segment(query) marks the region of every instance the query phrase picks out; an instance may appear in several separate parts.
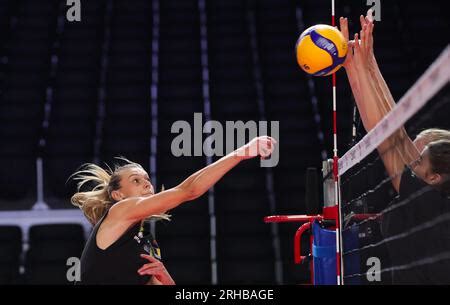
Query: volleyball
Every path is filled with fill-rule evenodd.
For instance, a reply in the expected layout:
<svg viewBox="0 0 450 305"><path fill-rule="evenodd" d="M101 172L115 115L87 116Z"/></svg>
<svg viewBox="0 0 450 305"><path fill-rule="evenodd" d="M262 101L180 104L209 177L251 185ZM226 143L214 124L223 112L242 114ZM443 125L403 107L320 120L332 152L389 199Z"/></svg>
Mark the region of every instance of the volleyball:
<svg viewBox="0 0 450 305"><path fill-rule="evenodd" d="M298 39L296 45L296 56L299 66L307 73L316 76L324 76L329 75L337 71L342 65L346 56L348 47L347 42L342 34L337 28L323 24L319 24L310 27L303 32Z"/></svg>

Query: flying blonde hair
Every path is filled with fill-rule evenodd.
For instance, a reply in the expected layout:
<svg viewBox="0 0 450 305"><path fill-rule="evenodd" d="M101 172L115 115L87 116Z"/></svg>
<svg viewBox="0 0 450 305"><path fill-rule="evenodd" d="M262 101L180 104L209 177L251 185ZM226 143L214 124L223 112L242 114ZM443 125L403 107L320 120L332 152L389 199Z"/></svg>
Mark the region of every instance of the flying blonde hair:
<svg viewBox="0 0 450 305"><path fill-rule="evenodd" d="M110 207L116 202L111 195L114 190L120 189L120 185L121 177L120 172L125 169L132 168L138 168L144 170L142 166L123 157L115 158L126 162L126 165L115 165L114 171L107 165L107 170L95 164L87 163L82 165L79 170L73 174L68 178L77 181L77 192L71 198L71 203L81 209L88 220L94 225L99 221ZM161 219L170 220L170 215L169 214L150 215L147 219L154 219L159 220ZM81 191L82 188L91 188L86 191Z"/></svg>

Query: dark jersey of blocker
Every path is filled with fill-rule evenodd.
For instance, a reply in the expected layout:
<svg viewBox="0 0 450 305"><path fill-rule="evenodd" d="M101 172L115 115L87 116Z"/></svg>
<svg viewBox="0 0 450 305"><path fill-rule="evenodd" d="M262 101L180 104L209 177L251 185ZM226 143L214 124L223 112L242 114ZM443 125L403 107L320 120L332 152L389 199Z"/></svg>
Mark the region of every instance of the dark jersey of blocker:
<svg viewBox="0 0 450 305"><path fill-rule="evenodd" d="M151 278L147 275L143 276L137 273L143 264L149 263L149 261L140 257L140 254L149 254L155 249L150 249L149 244L156 244L150 234L141 237L138 235L141 225L139 222L130 227L123 235L112 244L104 250L100 249L97 245L96 240L97 233L100 226L107 214L107 212L95 226L84 248L81 259L81 282L77 284L87 285L102 284L133 285L139 285L146 284Z"/></svg>
<svg viewBox="0 0 450 305"><path fill-rule="evenodd" d="M393 284L450 284L450 221L448 213L450 213L450 200L446 195L428 185L419 178L414 175L410 169L406 169L402 174L398 200L393 204L408 203L383 215L382 228L384 238L393 238L386 244L390 255L393 280ZM383 269L390 266L382 266Z"/></svg>

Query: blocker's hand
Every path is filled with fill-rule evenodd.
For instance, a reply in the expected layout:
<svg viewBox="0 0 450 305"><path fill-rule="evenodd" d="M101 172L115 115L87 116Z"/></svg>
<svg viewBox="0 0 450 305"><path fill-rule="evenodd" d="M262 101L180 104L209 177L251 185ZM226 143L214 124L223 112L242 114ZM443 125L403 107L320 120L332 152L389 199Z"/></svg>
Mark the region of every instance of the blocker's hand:
<svg viewBox="0 0 450 305"><path fill-rule="evenodd" d="M370 15L372 13L368 11L368 15L365 17L361 15L360 20L361 29L359 33L355 33L353 40L349 40L348 19L340 16L340 30L346 40L348 44L348 50L345 62L344 62L343 66L347 69L351 68L356 65L360 67L365 67L374 60L373 43L373 35L374 23Z"/></svg>
<svg viewBox="0 0 450 305"><path fill-rule="evenodd" d="M369 16L364 17L362 14L360 17L361 30L360 31L360 49L361 55L365 57L367 59L365 60L370 60L374 58L373 45L373 34L374 24L372 20Z"/></svg>

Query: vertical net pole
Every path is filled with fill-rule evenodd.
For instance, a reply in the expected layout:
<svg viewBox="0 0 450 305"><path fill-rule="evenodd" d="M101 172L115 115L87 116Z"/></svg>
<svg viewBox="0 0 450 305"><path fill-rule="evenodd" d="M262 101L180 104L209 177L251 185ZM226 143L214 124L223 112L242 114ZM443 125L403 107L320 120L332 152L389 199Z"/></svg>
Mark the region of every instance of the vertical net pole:
<svg viewBox="0 0 450 305"><path fill-rule="evenodd" d="M338 162L337 135L337 121L336 98L336 75L334 72L332 75L333 105L333 171L335 191L336 213L336 220L335 218L336 225L336 263L337 285L341 285L343 276L342 275L341 237L340 219L339 190L338 167ZM335 27L335 0L331 0L331 22L333 27Z"/></svg>

